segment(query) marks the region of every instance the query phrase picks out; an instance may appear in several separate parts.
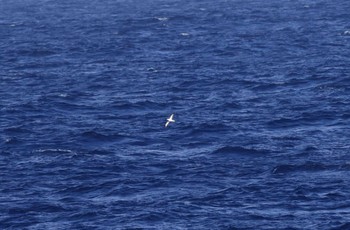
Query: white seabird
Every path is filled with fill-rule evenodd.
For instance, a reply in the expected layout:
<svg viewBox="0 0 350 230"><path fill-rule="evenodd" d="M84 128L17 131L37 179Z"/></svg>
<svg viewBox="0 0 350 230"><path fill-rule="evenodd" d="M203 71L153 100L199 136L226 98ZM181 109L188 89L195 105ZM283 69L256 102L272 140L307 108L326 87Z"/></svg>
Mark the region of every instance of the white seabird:
<svg viewBox="0 0 350 230"><path fill-rule="evenodd" d="M170 114L172 115L168 118L166 123L165 126L166 128L170 123L171 122L175 122L175 120L173 118L174 114Z"/></svg>

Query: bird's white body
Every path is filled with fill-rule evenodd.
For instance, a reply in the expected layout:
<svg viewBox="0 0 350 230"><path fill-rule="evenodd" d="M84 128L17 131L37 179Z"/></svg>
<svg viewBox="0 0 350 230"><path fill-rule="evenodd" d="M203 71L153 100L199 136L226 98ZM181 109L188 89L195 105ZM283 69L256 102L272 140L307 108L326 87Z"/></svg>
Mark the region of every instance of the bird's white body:
<svg viewBox="0 0 350 230"><path fill-rule="evenodd" d="M170 123L171 122L175 122L175 120L173 118L174 114L170 114L172 115L168 118L166 123L165 126L166 128Z"/></svg>

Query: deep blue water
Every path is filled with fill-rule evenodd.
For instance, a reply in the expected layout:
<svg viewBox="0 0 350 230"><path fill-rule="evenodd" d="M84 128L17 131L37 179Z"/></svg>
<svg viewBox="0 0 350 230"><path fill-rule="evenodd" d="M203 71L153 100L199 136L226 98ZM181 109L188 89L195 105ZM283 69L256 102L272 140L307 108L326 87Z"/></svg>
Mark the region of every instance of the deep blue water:
<svg viewBox="0 0 350 230"><path fill-rule="evenodd" d="M0 229L279 229L350 229L350 1L344 0L200 0L0 0ZM164 129L166 118L173 113L176 122Z"/></svg>

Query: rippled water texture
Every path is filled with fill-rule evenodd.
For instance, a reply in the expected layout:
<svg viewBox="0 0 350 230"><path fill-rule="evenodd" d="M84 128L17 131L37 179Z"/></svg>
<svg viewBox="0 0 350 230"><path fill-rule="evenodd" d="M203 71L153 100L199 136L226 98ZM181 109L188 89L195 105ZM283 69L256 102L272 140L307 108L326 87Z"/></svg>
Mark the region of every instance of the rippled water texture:
<svg viewBox="0 0 350 230"><path fill-rule="evenodd" d="M295 229L350 229L350 127L350 51L350 2L345 0L322 0L270 1L250 0L192 0L73 0L0 0L0 229ZM166 118L173 113L176 121L164 129Z"/></svg>

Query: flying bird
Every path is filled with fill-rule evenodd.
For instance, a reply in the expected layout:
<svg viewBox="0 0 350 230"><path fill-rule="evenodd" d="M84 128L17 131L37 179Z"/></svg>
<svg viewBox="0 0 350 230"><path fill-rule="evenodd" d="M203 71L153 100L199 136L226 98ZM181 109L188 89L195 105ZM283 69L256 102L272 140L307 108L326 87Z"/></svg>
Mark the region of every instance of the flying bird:
<svg viewBox="0 0 350 230"><path fill-rule="evenodd" d="M166 128L170 123L171 122L175 122L175 120L173 118L174 114L170 114L172 115L168 118L166 123L165 126Z"/></svg>

